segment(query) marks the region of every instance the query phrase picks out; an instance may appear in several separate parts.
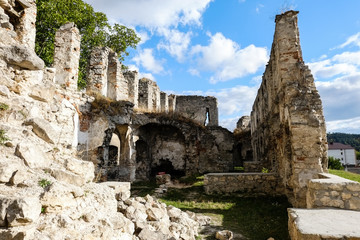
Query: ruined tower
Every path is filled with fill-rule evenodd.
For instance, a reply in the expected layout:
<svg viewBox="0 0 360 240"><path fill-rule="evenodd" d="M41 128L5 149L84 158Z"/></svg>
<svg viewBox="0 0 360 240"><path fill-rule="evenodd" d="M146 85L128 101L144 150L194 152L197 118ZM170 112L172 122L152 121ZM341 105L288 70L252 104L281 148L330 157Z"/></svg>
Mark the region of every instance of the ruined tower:
<svg viewBox="0 0 360 240"><path fill-rule="evenodd" d="M306 184L309 179L316 178L318 173L326 171L327 159L326 131L321 99L315 86L313 77L308 67L304 64L300 44L297 17L298 11L289 11L275 17L276 27L270 57L251 114L251 131L254 160L262 162L263 166L279 174L281 181L286 190L286 194L293 205L299 207L305 207L306 191Z"/></svg>

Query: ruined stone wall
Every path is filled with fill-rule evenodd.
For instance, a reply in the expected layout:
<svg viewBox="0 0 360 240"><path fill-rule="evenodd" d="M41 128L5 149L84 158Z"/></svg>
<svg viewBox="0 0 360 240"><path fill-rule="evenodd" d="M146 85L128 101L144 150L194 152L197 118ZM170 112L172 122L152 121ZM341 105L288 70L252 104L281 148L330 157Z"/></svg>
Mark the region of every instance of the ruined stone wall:
<svg viewBox="0 0 360 240"><path fill-rule="evenodd" d="M306 190L306 184L309 179L316 178L317 174L326 171L327 157L326 132L321 100L315 86L313 77L309 69L303 62L300 45L296 11L289 11L281 15L276 16L276 26L270 58L265 71L261 85L254 103L251 115L251 125L252 145L254 153L254 160L262 162L263 166L279 174L282 183L287 190L286 194L293 206L305 206Z"/></svg>
<svg viewBox="0 0 360 240"><path fill-rule="evenodd" d="M138 100L139 88L139 84L138 73L135 71L127 71L122 74L128 83L128 100L133 103L134 103L134 107L137 108L138 106Z"/></svg>
<svg viewBox="0 0 360 240"><path fill-rule="evenodd" d="M88 73L87 80L88 78L87 88L87 92L89 93L93 92L94 93L98 93L106 97L107 95L108 73L108 57L110 50L108 47L95 47L92 51L90 58L89 65Z"/></svg>
<svg viewBox="0 0 360 240"><path fill-rule="evenodd" d="M251 142L250 116L243 116L238 120L236 129L234 131L235 142L234 147L234 164L235 168L240 166L245 167L244 163L248 161L253 161L252 147Z"/></svg>
<svg viewBox="0 0 360 240"><path fill-rule="evenodd" d="M279 179L277 175L272 173L210 173L205 175L204 180L204 186L206 194L221 194L238 193L244 196L251 197L258 196L271 195L269 196L283 195L284 189L280 187L279 183Z"/></svg>
<svg viewBox="0 0 360 240"><path fill-rule="evenodd" d="M128 97L129 91L128 80L123 76L122 71L122 65L119 61L118 56L115 52L111 51L109 52L108 61L108 71L107 75L108 75L107 91L107 95L108 97L117 101L124 100L129 100L129 95Z"/></svg>
<svg viewBox="0 0 360 240"><path fill-rule="evenodd" d="M160 110L161 112L165 112L165 113L169 112L169 105L168 94L164 92L160 92Z"/></svg>
<svg viewBox="0 0 360 240"><path fill-rule="evenodd" d="M308 184L307 197L307 208L339 208L343 209L360 211L360 183L339 177L335 175L322 173L324 174L319 174L320 179L314 179L310 180Z"/></svg>
<svg viewBox="0 0 360 240"><path fill-rule="evenodd" d="M168 96L168 102L169 108L169 112L175 112L176 108L176 95L172 94Z"/></svg>
<svg viewBox="0 0 360 240"><path fill-rule="evenodd" d="M157 112L159 112L161 108L161 104L160 89L156 83L156 82L153 81L151 82L152 86L152 105L153 103L152 109Z"/></svg>
<svg viewBox="0 0 360 240"><path fill-rule="evenodd" d="M192 96L181 96L177 95L176 98L176 112L186 117L194 120L203 125L212 126L218 126L218 114L217 99L214 97Z"/></svg>
<svg viewBox="0 0 360 240"><path fill-rule="evenodd" d="M74 23L67 23L59 28L55 36L55 40L54 61L53 66L56 70L55 80L57 84L61 85L67 89L77 90L77 85L79 69L80 48L80 44L81 38L79 31Z"/></svg>
<svg viewBox="0 0 360 240"><path fill-rule="evenodd" d="M138 100L138 104L139 108L143 110L147 110L151 111L154 109L153 100L154 100L153 95L154 97L152 81L149 79L143 78L139 80L139 87Z"/></svg>

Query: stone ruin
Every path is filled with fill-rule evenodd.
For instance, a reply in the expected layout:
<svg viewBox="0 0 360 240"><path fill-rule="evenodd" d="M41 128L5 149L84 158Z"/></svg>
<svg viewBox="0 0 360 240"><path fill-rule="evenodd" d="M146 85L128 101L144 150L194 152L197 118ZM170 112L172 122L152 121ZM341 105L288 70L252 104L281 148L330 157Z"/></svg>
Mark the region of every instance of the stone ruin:
<svg viewBox="0 0 360 240"><path fill-rule="evenodd" d="M140 79L136 71L123 71L117 56L111 49L100 47L93 49L88 70L88 83L86 93L77 92L78 65L80 49L80 34L73 23L64 24L56 33L54 63L52 68L44 68L44 63L34 52L36 6L34 1L17 0L13 1L0 1L0 74L0 102L10 105L11 110L0 114L0 127L8 132L12 140L1 148L0 169L0 238L5 239L43 239L61 231L62 236L79 234L84 238L96 237L108 239L114 236L121 236L125 239L146 239L150 235L157 234L158 239L170 235L177 239L181 236L186 239L194 239L201 218L183 213L178 209L166 207L150 198L125 201L129 196L130 184L117 181L136 181L153 179L158 172L165 172L178 177L206 172L204 183L206 193L230 194L236 191L248 196L271 195L286 195L294 207L305 207L309 209L289 209L289 231L292 239L319 239L326 235L321 228L312 234L302 224L302 220L322 222L327 215L326 208L330 208L335 224L332 228L338 230L336 216L341 216L349 222L359 219L359 213L345 210L360 210L360 184L327 174L327 148L325 124L320 97L316 90L311 72L303 62L299 39L296 11L289 11L276 17L276 26L270 58L250 116L240 118L234 134L218 125L217 99L212 97L168 95L160 90L155 82L145 78ZM162 227L158 233L149 231L147 219L158 222ZM170 220L181 217L187 219L188 226ZM132 215L130 205L139 209L138 220ZM71 229L97 229L92 232L75 233ZM344 236L360 239L357 233L344 233L339 239ZM233 173L236 167L243 167L246 173ZM50 186L44 181L44 187L39 187L39 182L48 179L52 182ZM155 211L161 211L161 217L153 215ZM94 180L103 184L90 183ZM148 209L149 204L155 207Z"/></svg>

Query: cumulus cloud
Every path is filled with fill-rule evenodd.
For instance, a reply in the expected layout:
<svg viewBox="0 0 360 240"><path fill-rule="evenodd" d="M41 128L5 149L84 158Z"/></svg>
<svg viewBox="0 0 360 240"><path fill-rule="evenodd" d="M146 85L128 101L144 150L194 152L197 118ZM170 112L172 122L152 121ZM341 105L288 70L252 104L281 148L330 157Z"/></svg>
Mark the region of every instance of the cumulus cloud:
<svg viewBox="0 0 360 240"><path fill-rule="evenodd" d="M146 48L138 52L138 54L131 60L133 61L138 65L140 65L146 69L146 70L156 74L164 71L164 69L162 65L162 61L155 59L155 57L153 55L153 49Z"/></svg>
<svg viewBox="0 0 360 240"><path fill-rule="evenodd" d="M163 49L167 51L170 55L176 58L178 62L183 62L185 58L185 54L188 49L189 45L190 45L192 32L186 32L188 33L181 32L177 29L173 29L161 28L162 29L158 29L158 33L165 38L157 45L158 50L159 49Z"/></svg>
<svg viewBox="0 0 360 240"><path fill-rule="evenodd" d="M158 0L105 0L86 0L86 2L90 4L99 11L105 12L109 17L127 25L137 26L141 26L153 29L159 27L165 27L176 26L180 23L184 25L191 24L201 25L201 16L212 0L179 0L163 1L159 2Z"/></svg>
<svg viewBox="0 0 360 240"><path fill-rule="evenodd" d="M210 38L209 45L205 46L199 45L194 46L191 51L191 54L197 56L197 63L200 70L206 70L214 72L214 74L211 78L209 82L214 83L243 77L250 74L256 73L260 68L264 67L268 59L267 48L257 47L252 45L242 48L235 42L227 38L221 33L217 33L213 35L208 34Z"/></svg>
<svg viewBox="0 0 360 240"><path fill-rule="evenodd" d="M328 59L321 61L317 62L309 63L309 66L315 78L330 78L340 74L349 74L355 72L356 72L356 67L350 64L344 63L334 63L332 60Z"/></svg>
<svg viewBox="0 0 360 240"><path fill-rule="evenodd" d="M357 118L345 119L333 121L327 121L326 125L327 127L327 132L340 132L355 133L359 133L360 119L360 117L355 117Z"/></svg>
<svg viewBox="0 0 360 240"><path fill-rule="evenodd" d="M219 125L223 127L229 129L227 130L233 131L236 127L236 125L241 116L237 116L239 117L230 118L220 119L219 121Z"/></svg>

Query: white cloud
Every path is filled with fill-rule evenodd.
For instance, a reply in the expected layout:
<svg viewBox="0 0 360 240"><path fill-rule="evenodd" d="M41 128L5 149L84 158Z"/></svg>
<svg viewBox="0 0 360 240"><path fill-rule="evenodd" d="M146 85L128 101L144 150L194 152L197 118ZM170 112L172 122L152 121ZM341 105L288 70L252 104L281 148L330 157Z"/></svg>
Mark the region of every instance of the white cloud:
<svg viewBox="0 0 360 240"><path fill-rule="evenodd" d="M322 61L310 63L308 64L315 78L330 78L337 75L342 74L349 74L355 72L356 72L356 67L350 64L344 63L334 63L332 60L328 59Z"/></svg>
<svg viewBox="0 0 360 240"><path fill-rule="evenodd" d="M164 71L164 69L162 65L162 61L158 60L157 61L153 55L153 49L151 49L147 48L140 51L139 52L132 60L132 61L136 62L137 65L139 65L143 66L146 70L156 74Z"/></svg>
<svg viewBox="0 0 360 240"><path fill-rule="evenodd" d="M129 65L128 68L131 71L137 71L139 74L139 79L144 77L150 79L154 81L156 80L154 76L150 73L147 73L139 72L139 68L137 66L133 65Z"/></svg>
<svg viewBox="0 0 360 240"><path fill-rule="evenodd" d="M327 130L327 132L340 132L355 133L359 133L360 119L360 117L355 117L357 118L345 119L333 121L330 121L326 122Z"/></svg>
<svg viewBox="0 0 360 240"><path fill-rule="evenodd" d="M360 47L360 32L358 33L353 35L349 37L348 38L344 43L334 48L343 48L350 45L354 45Z"/></svg>
<svg viewBox="0 0 360 240"><path fill-rule="evenodd" d="M210 38L210 41L208 46L197 45L192 48L191 53L198 56L197 60L198 66L200 70L208 70L216 73L211 77L210 82L214 83L222 81L226 81L237 78L240 78L250 74L256 73L260 68L264 67L268 59L267 49L250 45L241 49L237 43L228 38L224 37L222 33L217 33L213 35L208 34Z"/></svg>
<svg viewBox="0 0 360 240"><path fill-rule="evenodd" d="M180 23L186 25L190 24L201 25L201 16L212 0L173 0L169 1L149 0L84 0L90 4L98 11L105 12L109 17L127 25L138 26L143 26L152 29L152 28L176 26Z"/></svg>
<svg viewBox="0 0 360 240"><path fill-rule="evenodd" d="M200 74L200 73L197 69L191 68L187 71L192 75L194 76L198 76L199 78Z"/></svg>
<svg viewBox="0 0 360 240"><path fill-rule="evenodd" d="M355 65L360 66L360 51L356 51L358 52L344 52L340 54L335 55L332 59L333 61L337 61L343 63L351 64Z"/></svg>
<svg viewBox="0 0 360 240"><path fill-rule="evenodd" d="M164 49L172 56L176 58L179 62L183 62L185 58L185 53L188 49L191 39L192 32L186 32L188 33L181 32L175 29L160 28L158 31L159 34L164 37L164 40L160 41L161 42L157 45L158 49Z"/></svg>
<svg viewBox="0 0 360 240"><path fill-rule="evenodd" d="M220 119L219 121L219 125L223 127L229 129L227 130L233 131L236 127L236 125L241 116L237 117L231 118Z"/></svg>
<svg viewBox="0 0 360 240"><path fill-rule="evenodd" d="M257 4L256 8L256 12L259 13L260 13L260 9L264 7L264 5L262 4Z"/></svg>

